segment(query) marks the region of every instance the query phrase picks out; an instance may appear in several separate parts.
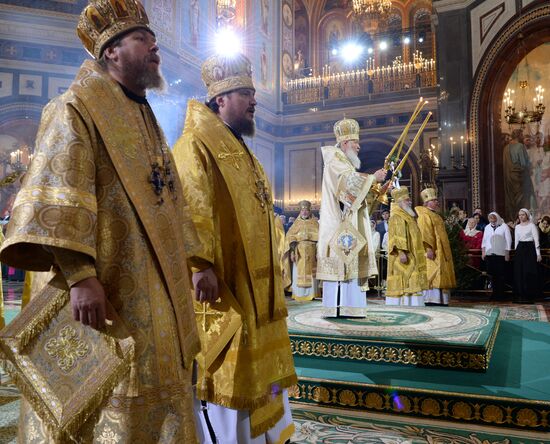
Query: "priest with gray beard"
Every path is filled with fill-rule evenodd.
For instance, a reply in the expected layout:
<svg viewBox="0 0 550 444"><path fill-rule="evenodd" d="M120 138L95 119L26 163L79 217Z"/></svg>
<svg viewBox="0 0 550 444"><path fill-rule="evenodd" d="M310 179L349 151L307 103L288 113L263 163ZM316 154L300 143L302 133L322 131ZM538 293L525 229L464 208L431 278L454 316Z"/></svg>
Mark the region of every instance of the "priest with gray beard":
<svg viewBox="0 0 550 444"><path fill-rule="evenodd" d="M427 279L427 269L424 246L422 236L416 220L416 214L412 208L412 202L406 187L392 189L392 200L388 231L388 268L386 298L386 305L420 306L424 306L424 300L422 292L428 288Z"/></svg>
<svg viewBox="0 0 550 444"><path fill-rule="evenodd" d="M369 212L366 198L373 184L384 180L387 171L381 169L372 174L358 173L361 164L358 154L360 149L359 140L359 125L355 120L343 118L333 126L337 145L321 147L324 165L319 227L317 278L323 281L323 295L324 317L365 317L367 280L378 274L375 255L377 245L373 244Z"/></svg>

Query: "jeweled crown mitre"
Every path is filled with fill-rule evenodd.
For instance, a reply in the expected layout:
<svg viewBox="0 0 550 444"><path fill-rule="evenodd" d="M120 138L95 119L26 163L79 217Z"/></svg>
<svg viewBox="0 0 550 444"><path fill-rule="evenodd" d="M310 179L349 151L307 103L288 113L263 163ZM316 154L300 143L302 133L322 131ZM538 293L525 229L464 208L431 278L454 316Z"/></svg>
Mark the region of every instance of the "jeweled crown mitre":
<svg viewBox="0 0 550 444"><path fill-rule="evenodd" d="M408 188L404 186L399 187L401 188L395 188L391 191L391 195L394 201L398 203L410 197L409 194Z"/></svg>
<svg viewBox="0 0 550 444"><path fill-rule="evenodd" d="M304 209L311 210L311 205L312 205L310 201L306 200L303 200L299 202L299 205L300 209Z"/></svg>
<svg viewBox="0 0 550 444"><path fill-rule="evenodd" d="M252 65L249 59L241 53L235 56L228 56L217 54L208 58L203 64L201 68L201 77L207 89L207 99L208 101L217 96L232 91L243 88L255 89L252 78Z"/></svg>
<svg viewBox="0 0 550 444"><path fill-rule="evenodd" d="M338 143L350 140L359 140L359 125L357 121L353 119L345 118L334 124L334 135L335 133L337 143Z"/></svg>
<svg viewBox="0 0 550 444"><path fill-rule="evenodd" d="M81 13L77 27L77 34L87 51L96 59L100 58L107 43L112 39L122 34L138 28L144 28L153 33L149 26L149 21L145 9L139 0L89 0L89 4Z"/></svg>
<svg viewBox="0 0 550 444"><path fill-rule="evenodd" d="M427 188L423 190L420 193L423 203L425 203L429 201L438 199L437 190L438 189L432 188Z"/></svg>

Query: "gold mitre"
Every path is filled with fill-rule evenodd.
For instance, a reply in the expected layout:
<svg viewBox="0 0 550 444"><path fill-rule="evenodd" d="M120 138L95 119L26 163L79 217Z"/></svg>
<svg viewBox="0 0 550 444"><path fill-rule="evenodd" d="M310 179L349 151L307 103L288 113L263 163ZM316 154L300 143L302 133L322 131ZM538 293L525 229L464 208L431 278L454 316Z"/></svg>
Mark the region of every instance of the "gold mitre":
<svg viewBox="0 0 550 444"><path fill-rule="evenodd" d="M139 0L89 0L88 6L82 11L77 28L77 34L88 53L96 59L100 58L103 50L109 41L122 34L138 28L143 28L154 34L149 25L149 21L145 9Z"/></svg>
<svg viewBox="0 0 550 444"><path fill-rule="evenodd" d="M201 77L207 89L207 100L209 101L213 98L221 94L243 88L255 89L252 79L252 65L249 59L243 54L238 54L235 56L228 56L217 54L208 58L203 64L201 70Z"/></svg>
<svg viewBox="0 0 550 444"><path fill-rule="evenodd" d="M394 188L391 193L391 195L394 201L398 203L410 197L409 194L408 188L404 186L399 187L401 188Z"/></svg>
<svg viewBox="0 0 550 444"><path fill-rule="evenodd" d="M310 201L306 200L303 200L299 202L299 205L300 209L304 209L311 210L311 205L312 205Z"/></svg>
<svg viewBox="0 0 550 444"><path fill-rule="evenodd" d="M438 199L437 190L438 189L432 188L427 188L423 190L420 193L423 203L429 202L429 201Z"/></svg>
<svg viewBox="0 0 550 444"><path fill-rule="evenodd" d="M335 133L337 143L338 143L350 140L359 140L359 125L357 121L349 118L344 118L334 124L334 135Z"/></svg>

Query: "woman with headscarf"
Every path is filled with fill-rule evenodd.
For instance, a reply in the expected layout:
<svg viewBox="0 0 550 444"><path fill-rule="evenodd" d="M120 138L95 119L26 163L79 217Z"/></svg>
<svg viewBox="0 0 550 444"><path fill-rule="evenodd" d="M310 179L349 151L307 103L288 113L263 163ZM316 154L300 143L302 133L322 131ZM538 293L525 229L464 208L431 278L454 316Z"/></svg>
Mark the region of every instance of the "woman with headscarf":
<svg viewBox="0 0 550 444"><path fill-rule="evenodd" d="M549 258L550 248L550 215L544 215L542 217L537 225L539 236L539 241L541 250L542 260L539 264L539 296L543 295L546 282L550 282L550 262Z"/></svg>
<svg viewBox="0 0 550 444"><path fill-rule="evenodd" d="M461 240L465 246L467 250L480 250L482 242L483 236L483 232L476 228L477 223L476 219L472 217L468 219L465 228L458 234ZM475 268L479 268L480 262L479 255L478 257L479 251L473 254L469 251L469 264Z"/></svg>
<svg viewBox="0 0 550 444"><path fill-rule="evenodd" d="M485 226L482 244L482 259L486 262L488 274L491 276L492 284L492 295L491 300L504 300L504 285L506 278L506 263L510 258L510 251L512 248L512 240L510 230L498 213L492 211L488 216L489 224Z"/></svg>
<svg viewBox="0 0 550 444"><path fill-rule="evenodd" d="M550 215L544 215L540 220L538 224L539 240L541 249L550 249Z"/></svg>
<svg viewBox="0 0 550 444"><path fill-rule="evenodd" d="M530 212L527 209L523 208L518 211L519 224L515 226L515 245L514 268L514 303L533 303L537 295L538 289L538 270L537 263L542 259L541 255L538 229L532 221Z"/></svg>

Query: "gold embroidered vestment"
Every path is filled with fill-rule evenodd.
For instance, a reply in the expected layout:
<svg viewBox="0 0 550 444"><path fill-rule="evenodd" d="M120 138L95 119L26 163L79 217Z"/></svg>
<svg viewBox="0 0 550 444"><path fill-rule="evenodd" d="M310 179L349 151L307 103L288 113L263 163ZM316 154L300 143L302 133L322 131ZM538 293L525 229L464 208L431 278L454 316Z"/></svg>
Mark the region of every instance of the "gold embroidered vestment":
<svg viewBox="0 0 550 444"><path fill-rule="evenodd" d="M284 266L290 268L289 258L292 247L296 256L297 275L297 287L308 288L313 286L317 267L317 260L316 256L317 250L317 244L319 233L319 224L318 219L313 217L306 219L298 217L292 225L286 235L285 242L285 251L283 259ZM288 269L284 274L291 273Z"/></svg>
<svg viewBox="0 0 550 444"><path fill-rule="evenodd" d="M386 296L395 297L400 297L406 295L412 295L427 289L426 266L425 250L422 241L422 237L415 218L409 214L396 204L392 202L388 230L388 267ZM407 255L408 259L407 263L401 264L399 257L399 251L404 251Z"/></svg>
<svg viewBox="0 0 550 444"><path fill-rule="evenodd" d="M372 237L369 210L367 203L368 195L375 180L374 175L368 175L357 172L355 168L340 148L333 146L325 146L321 148L324 162L321 203L319 226L319 238L317 246L317 279L325 281L345 281L353 279L360 279L360 285L366 284L366 279L378 274L375 253L375 247L372 241ZM346 263L330 245L336 233L345 225L350 225L354 227L367 244L354 255L352 260Z"/></svg>
<svg viewBox="0 0 550 444"><path fill-rule="evenodd" d="M87 258L94 267L107 296L136 342L135 359L126 377L115 389L107 403L91 417L96 419L83 424L79 434L81 442L151 442L166 443L196 441L192 408L191 367L199 347L186 266L186 250L192 254L199 240L185 215L185 204L179 180L175 182L175 192L180 196L176 201L164 189L164 204L160 206L148 180L151 169L148 153L157 149L157 139L149 129L155 118L145 107L127 98L120 87L94 61L85 61L70 89L45 106L36 143L36 154L17 197L1 254L1 260L27 270L48 271L55 261L50 248ZM26 443L51 442L43 423L27 403L23 401L20 419L19 440Z"/></svg>
<svg viewBox="0 0 550 444"><path fill-rule="evenodd" d="M418 215L418 226L421 232L424 244L433 250L435 254L435 260L426 259L428 284L428 289L451 289L456 286L456 282L452 254L448 237L445 227L445 223L440 215L426 207L422 206L414 208Z"/></svg>
<svg viewBox="0 0 550 444"><path fill-rule="evenodd" d="M201 242L201 249L188 261L193 269L213 266L222 290L221 298L228 293L242 315L242 325L231 337L225 338L227 345L208 369L199 368L197 387L197 398L235 409L251 410L251 433L256 436L268 430L282 417L283 409L280 397L274 401L271 393L275 385L283 389L294 384L296 379L286 322L287 313L282 285L280 259L271 200L265 193L259 193L258 182L264 184L264 191L270 190L269 182L260 163L244 144L235 137L218 116L203 104L193 100L188 103L184 132L174 147L174 155L191 215ZM207 338L220 339L216 323L210 322L206 332ZM197 316L200 329L205 327L200 321L204 315ZM204 352L208 352L210 346L206 344Z"/></svg>

